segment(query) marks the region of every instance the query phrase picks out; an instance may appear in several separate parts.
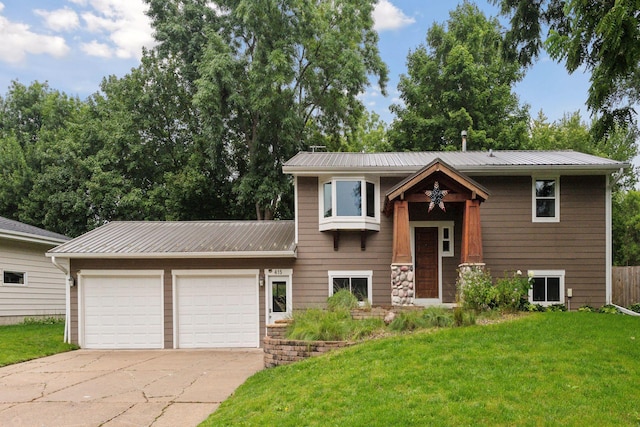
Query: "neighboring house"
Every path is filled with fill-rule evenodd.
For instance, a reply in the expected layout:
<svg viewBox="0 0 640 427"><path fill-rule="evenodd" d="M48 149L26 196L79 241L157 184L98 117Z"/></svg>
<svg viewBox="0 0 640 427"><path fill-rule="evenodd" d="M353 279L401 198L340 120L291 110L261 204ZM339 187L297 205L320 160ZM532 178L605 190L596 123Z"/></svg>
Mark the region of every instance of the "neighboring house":
<svg viewBox="0 0 640 427"><path fill-rule="evenodd" d="M628 164L571 151L488 152L300 153L284 164L283 171L293 176L295 187L295 221L238 222L113 222L50 251L48 256L70 260L70 274L78 285L71 289L71 340L86 348L161 348L258 346L267 324L290 313L292 309L323 305L335 290L345 288L374 305L454 305L459 269L486 267L496 276L515 271L533 272L534 280L530 301L544 305L571 302L573 309L585 304L599 306L611 301L611 186Z"/></svg>
<svg viewBox="0 0 640 427"><path fill-rule="evenodd" d="M0 273L2 277L0 284L0 324L20 323L26 317L55 316L65 316L65 276L44 256L48 250L69 240L65 236L2 217L0 217Z"/></svg>

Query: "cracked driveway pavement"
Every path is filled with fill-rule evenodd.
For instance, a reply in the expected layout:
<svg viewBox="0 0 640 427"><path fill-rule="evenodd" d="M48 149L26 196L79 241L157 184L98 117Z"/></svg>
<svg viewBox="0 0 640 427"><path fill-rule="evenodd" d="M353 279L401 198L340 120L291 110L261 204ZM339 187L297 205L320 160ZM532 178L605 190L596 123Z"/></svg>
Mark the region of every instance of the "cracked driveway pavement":
<svg viewBox="0 0 640 427"><path fill-rule="evenodd" d="M155 426L194 426L202 421L245 380L263 367L263 349L217 349L213 350L132 350L124 351L78 350L0 368L0 426Z"/></svg>

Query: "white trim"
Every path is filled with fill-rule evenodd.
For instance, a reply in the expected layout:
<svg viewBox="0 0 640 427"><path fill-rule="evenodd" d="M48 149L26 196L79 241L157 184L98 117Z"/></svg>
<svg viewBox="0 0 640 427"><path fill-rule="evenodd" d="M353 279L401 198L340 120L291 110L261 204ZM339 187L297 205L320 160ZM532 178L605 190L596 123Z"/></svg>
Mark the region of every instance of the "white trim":
<svg viewBox="0 0 640 427"><path fill-rule="evenodd" d="M438 248L438 298L414 298L414 304L419 305L428 305L441 304L443 292L442 285L442 275L443 271L442 264L442 258L455 256L455 248L454 244L455 236L455 221L410 221L410 241L413 264L414 278L416 273L415 238L415 228L438 228L438 240L437 244ZM444 254L442 246L443 234L443 228L450 228L450 253Z"/></svg>
<svg viewBox="0 0 640 427"><path fill-rule="evenodd" d="M356 175L330 175L330 176L318 176L318 217L319 231L342 230L367 230L380 231L380 212L381 208L380 183L380 176ZM362 214L359 216L338 216L333 214L337 211L336 201L337 203L336 190L338 181L360 181L361 185L361 210ZM324 217L324 184L331 182L332 217ZM367 182L374 184L374 217L367 216L366 207L367 195Z"/></svg>
<svg viewBox="0 0 640 427"><path fill-rule="evenodd" d="M27 233L16 232L12 232L7 230L2 230L0 233L0 237L9 239L14 240L26 242L50 245L54 247L66 243L71 239L62 239L51 237L38 236Z"/></svg>
<svg viewBox="0 0 640 427"><path fill-rule="evenodd" d="M297 248L299 241L299 198L298 194L299 188L298 181L298 177L294 176L293 185L294 183L294 228L295 226L294 242Z"/></svg>
<svg viewBox="0 0 640 427"><path fill-rule="evenodd" d="M328 295L329 297L333 295L333 278L336 277L361 278L367 278L367 299L370 304L372 303L372 290L373 274L373 270L328 270Z"/></svg>
<svg viewBox="0 0 640 427"><path fill-rule="evenodd" d="M173 329L173 349L179 348L178 336L179 332L178 323L178 311L177 291L176 286L177 282L176 278L179 276L213 276L217 277L230 276L255 278L256 299L255 302L257 309L254 320L256 337L255 348L259 347L260 341L260 336L259 313L260 309L259 270L255 269L177 269L171 271L172 277Z"/></svg>
<svg viewBox="0 0 640 427"><path fill-rule="evenodd" d="M82 349L85 343L84 330L84 286L83 279L90 277L95 277L106 276L111 277L120 276L124 277L129 276L140 277L144 276L151 277L158 277L160 283L161 317L162 321L161 330L161 338L160 349L164 348L165 334L164 319L165 321L164 308L164 270L92 270L81 270L77 272L78 286L77 304L78 310L78 344Z"/></svg>
<svg viewBox="0 0 640 427"><path fill-rule="evenodd" d="M264 269L265 285L265 325L271 324L270 320L271 298L272 297L271 292L270 280L282 278L286 281L286 302L287 310L285 316L288 316L292 314L293 310L292 280L293 269Z"/></svg>
<svg viewBox="0 0 640 427"><path fill-rule="evenodd" d="M528 275L532 273L534 278L539 277L543 277L547 278L551 277L555 278L555 277L559 278L559 287L560 285L559 293L560 301L533 301L533 285L529 290L528 294L529 302L533 304L539 304L543 306L548 306L556 304L565 304L566 299L565 288L565 270L529 270Z"/></svg>
<svg viewBox="0 0 640 427"><path fill-rule="evenodd" d="M560 222L560 176L540 175L532 175L532 222L537 223L555 223ZM537 217L537 208L536 181L540 181L543 180L555 180L555 193L554 197L555 203L555 217Z"/></svg>
<svg viewBox="0 0 640 427"><path fill-rule="evenodd" d="M606 246L605 251L605 298L605 304L612 304L612 200L611 177L607 174L606 181L605 208L605 236L606 234L605 243Z"/></svg>

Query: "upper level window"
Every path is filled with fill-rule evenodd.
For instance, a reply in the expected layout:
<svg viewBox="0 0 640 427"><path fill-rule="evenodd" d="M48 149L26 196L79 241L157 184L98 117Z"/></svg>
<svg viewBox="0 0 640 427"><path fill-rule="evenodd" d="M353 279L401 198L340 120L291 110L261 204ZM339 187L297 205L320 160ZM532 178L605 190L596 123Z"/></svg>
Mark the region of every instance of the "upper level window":
<svg viewBox="0 0 640 427"><path fill-rule="evenodd" d="M320 231L340 229L360 229L379 230L379 196L376 190L377 182L363 178L334 178L321 183L320 208L321 213L320 222Z"/></svg>
<svg viewBox="0 0 640 427"><path fill-rule="evenodd" d="M560 217L559 212L560 205L559 200L559 179L555 178L533 178L533 201L532 218L534 222L558 222Z"/></svg>
<svg viewBox="0 0 640 427"><path fill-rule="evenodd" d="M8 285L22 285L26 284L26 273L22 272L12 271L3 271L3 284Z"/></svg>

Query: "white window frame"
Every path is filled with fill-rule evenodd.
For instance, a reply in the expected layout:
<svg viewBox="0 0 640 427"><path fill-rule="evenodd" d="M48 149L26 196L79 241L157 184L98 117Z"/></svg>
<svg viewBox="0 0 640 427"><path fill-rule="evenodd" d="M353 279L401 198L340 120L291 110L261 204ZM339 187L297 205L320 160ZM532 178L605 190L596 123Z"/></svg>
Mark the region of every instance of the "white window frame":
<svg viewBox="0 0 640 427"><path fill-rule="evenodd" d="M333 270L335 271L328 271L328 293L329 297L333 295L333 282L334 278L342 278L346 277L350 279L357 278L367 278L367 299L370 305L372 302L372 288L373 270L349 270L339 271Z"/></svg>
<svg viewBox="0 0 640 427"><path fill-rule="evenodd" d="M23 287L27 286L28 280L28 275L26 271L13 270L9 269L3 269L5 270L1 270L3 280L2 283L3 286L8 286ZM23 283L15 283L5 282L4 279L4 274L7 273L22 274L23 276Z"/></svg>
<svg viewBox="0 0 640 427"><path fill-rule="evenodd" d="M543 306L550 306L556 304L564 304L566 296L565 295L565 270L531 270L527 273L535 278L559 278L559 285L560 301L533 301L533 283L529 291L529 302L533 304L539 304Z"/></svg>
<svg viewBox="0 0 640 427"><path fill-rule="evenodd" d="M560 222L560 176L532 176L532 222L549 223ZM537 217L537 202L538 198L536 194L536 181L551 180L555 181L555 195L553 199L555 202L555 217ZM540 198L543 199L552 199L550 198Z"/></svg>
<svg viewBox="0 0 640 427"><path fill-rule="evenodd" d="M379 177L364 176L363 175L353 176L340 176L329 176L323 179L322 176L318 181L318 207L319 231L342 230L365 230L380 231L380 181ZM362 190L361 201L361 216L340 216L334 215L337 211L336 183L340 181L360 181ZM374 184L374 217L370 217L366 215L367 187L367 182ZM332 216L328 217L324 217L324 184L331 183Z"/></svg>

